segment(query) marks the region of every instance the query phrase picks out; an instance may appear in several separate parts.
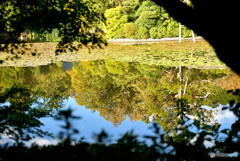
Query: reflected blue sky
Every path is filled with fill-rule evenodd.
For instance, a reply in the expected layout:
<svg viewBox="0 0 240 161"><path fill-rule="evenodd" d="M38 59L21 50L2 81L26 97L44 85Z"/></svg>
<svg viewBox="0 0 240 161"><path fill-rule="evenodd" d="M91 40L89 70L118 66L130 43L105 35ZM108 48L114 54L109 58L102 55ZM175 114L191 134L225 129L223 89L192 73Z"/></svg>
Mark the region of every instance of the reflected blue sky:
<svg viewBox="0 0 240 161"><path fill-rule="evenodd" d="M138 135L140 141L147 140L142 138L145 135L154 135L153 130L149 129L153 123L147 124L141 121L136 121L131 122L131 120L126 116L126 120L116 127L109 121L106 121L103 117L99 116L99 111L92 113L90 109L86 109L85 106L79 106L76 102L74 98L70 97L67 101L65 99L66 107L61 109L63 110L71 107L74 111L72 115L81 116L81 120L72 121L73 127L79 130L80 134L73 136L73 138L79 140L83 135L86 139L84 141L92 143L96 142L93 136L94 133L100 133L104 129L110 136L111 141L113 142L120 138L124 134L128 131L133 130L134 134ZM230 128L237 118L235 116L229 109L222 111L221 110L223 106L222 105L212 110L216 113L215 117L218 123L222 124L220 129ZM44 125L41 130L47 131L54 134L56 137L62 129L59 127L65 123L57 121L50 117L39 119ZM26 145L29 146L34 142L40 145L55 144L59 141L57 139L45 138L37 138L28 142ZM63 68L69 71L73 67L73 63L63 63ZM3 137L0 141L0 145L10 141L7 137L3 136ZM205 145L210 146L213 144L209 142L206 142ZM206 106L201 107L210 110L210 107ZM9 105L9 103L5 103L2 105ZM148 141L146 142L149 144L152 142Z"/></svg>
<svg viewBox="0 0 240 161"><path fill-rule="evenodd" d="M125 121L120 125L117 126L119 127L114 127L114 126L110 121L106 121L103 117L99 116L99 112L97 111L93 113L92 113L90 109L87 109L83 106L79 106L76 102L74 98L70 98L67 102L66 107L61 110L68 109L70 106L73 110L73 115L75 116L79 116L82 118L79 120L72 121L73 125L73 127L79 130L81 134L77 135L76 135L72 138L78 139L83 136L87 139L85 141L92 143L96 141L95 140L93 136L94 133L99 133L104 129L111 136L113 136L109 138L113 141L121 137L125 132L130 131L133 129L135 134L139 135L140 136L147 135L151 135L154 133L148 128L152 125L150 124L145 124L145 123L141 121L131 122L129 118L127 117ZM54 133L55 137L61 129L59 125L64 125L64 123L59 121L56 121L52 118L44 118L40 121L46 125L42 128L45 130L49 130L47 131Z"/></svg>
<svg viewBox="0 0 240 161"><path fill-rule="evenodd" d="M122 136L128 131L129 131L133 130L134 134L140 135L139 136L139 140L144 140L142 136L147 135L153 135L153 131L148 128L152 125L150 124L146 124L140 120L135 122L135 121L131 122L131 121L127 116L126 120L116 127L109 121L106 121L103 117L99 116L99 112L97 111L93 113L92 113L90 109L86 109L85 106L79 106L76 102L74 98L69 97L69 98L66 102L66 107L62 108L61 110L69 109L67 108L70 107L73 109L73 115L75 116L79 116L82 118L78 120L73 120L72 123L73 127L79 130L81 132L77 135L74 135L73 138L79 140L83 136L87 139L83 140L87 142L94 143L95 141L93 134L95 133L99 134L103 129L110 135L110 139L112 143L113 142L120 138ZM61 121L57 121L53 118L49 117L44 117L46 118L41 118L40 120L44 125L41 130L47 131L54 134L54 136L57 136L60 131L62 131L63 130L59 127L65 123ZM26 143L27 147L31 145L31 143L35 142L40 145L52 144L56 144L58 139L56 138L54 139L50 138L36 138ZM1 142L0 140L0 144L4 144L7 140L10 141L5 136ZM4 105L9 105L9 103L5 103Z"/></svg>
<svg viewBox="0 0 240 161"><path fill-rule="evenodd" d="M111 143L115 142L118 139L125 133L129 131L133 130L134 134L136 134L140 137L138 139L141 141L145 141L149 146L152 142L143 138L144 135L154 135L153 130L149 129L152 125L152 121L150 124L146 124L140 120L135 122L135 121L131 122L131 120L127 117L125 121L123 121L121 125L118 125L118 127L114 127L110 121L106 121L103 117L99 116L99 111L92 113L90 109L86 109L85 106L79 106L76 102L74 98L69 97L69 99L65 101L66 105L62 110L68 109L70 106L73 110L73 115L82 117L78 120L72 121L73 127L79 130L81 132L78 134L73 136L73 138L79 140L82 136L86 137L84 141L91 143L93 143L96 141L93 136L94 132L98 134L104 129L110 136ZM229 109L222 111L221 110L223 106L221 105L214 109L212 109L216 112L215 118L217 122L222 124L220 129L230 128L237 118L235 116ZM45 125L41 129L54 134L56 137L61 130L60 126L65 124L61 121L57 121L50 117L46 117L39 120ZM35 142L39 145L57 144L58 142L57 136L55 139L45 137L47 138L36 138L26 143L27 147L31 145L31 143ZM0 145L11 141L7 137L3 136L3 137L0 141ZM205 141L205 146L208 147L214 145L210 142ZM201 107L208 109L211 107L206 106ZM2 105L9 105L9 103L5 103ZM193 138L192 142L195 140Z"/></svg>

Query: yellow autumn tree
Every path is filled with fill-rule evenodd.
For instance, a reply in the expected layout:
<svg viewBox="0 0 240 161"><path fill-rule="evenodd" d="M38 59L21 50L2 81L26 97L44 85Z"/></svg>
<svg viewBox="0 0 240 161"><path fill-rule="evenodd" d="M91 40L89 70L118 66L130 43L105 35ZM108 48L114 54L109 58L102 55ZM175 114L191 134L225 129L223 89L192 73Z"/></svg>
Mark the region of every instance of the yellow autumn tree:
<svg viewBox="0 0 240 161"><path fill-rule="evenodd" d="M78 71L77 69L73 68L69 71L69 75L71 76L71 82L72 86L75 90L76 95L75 98L76 102L81 106L85 105L86 102L84 102L83 97L82 98L84 91L87 89L85 89L87 81L84 76L88 74L87 71L88 70L80 70ZM82 61L84 62L81 62L77 65L81 68L80 69L89 67L90 61Z"/></svg>

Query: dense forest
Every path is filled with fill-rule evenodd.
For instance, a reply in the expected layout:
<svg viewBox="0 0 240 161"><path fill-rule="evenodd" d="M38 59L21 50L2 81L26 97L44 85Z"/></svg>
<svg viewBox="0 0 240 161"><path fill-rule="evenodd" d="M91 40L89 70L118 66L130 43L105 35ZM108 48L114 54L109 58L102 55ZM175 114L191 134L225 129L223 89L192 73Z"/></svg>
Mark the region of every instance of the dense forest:
<svg viewBox="0 0 240 161"><path fill-rule="evenodd" d="M95 28L100 28L104 31L106 39L117 39L121 38L136 39L149 39L147 38L158 39L168 37L175 37L179 36L179 23L175 20L161 7L157 5L153 2L148 0L103 0L101 1L93 0L93 9L99 14L103 16L106 19L93 24L92 32L94 32ZM25 33L30 41L60 41L59 30L54 29L51 33L47 31L41 34L33 30L29 30ZM184 26L183 25L181 32L181 37L191 37L192 35L191 30ZM62 9L67 11L70 15L73 9L68 7L68 5ZM69 0L69 4L71 4L72 0Z"/></svg>
<svg viewBox="0 0 240 161"><path fill-rule="evenodd" d="M157 39L165 37L174 37L179 36L179 23L171 17L169 15L163 8L157 5L153 2L148 0L120 0L116 1L110 0L108 2L102 1L108 4L103 10L104 15L106 19L106 22L104 30L107 38L126 38L141 39L145 39L150 38ZM191 32L192 31L183 26L182 33L182 37L187 37L191 36ZM99 5L104 6L104 3Z"/></svg>

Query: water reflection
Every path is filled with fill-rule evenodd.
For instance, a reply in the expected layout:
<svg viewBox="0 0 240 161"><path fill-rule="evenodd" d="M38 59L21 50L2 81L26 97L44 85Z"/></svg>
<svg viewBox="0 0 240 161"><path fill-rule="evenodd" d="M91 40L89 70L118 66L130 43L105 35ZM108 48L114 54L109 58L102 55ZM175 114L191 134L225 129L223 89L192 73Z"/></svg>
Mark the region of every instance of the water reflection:
<svg viewBox="0 0 240 161"><path fill-rule="evenodd" d="M140 120L150 124L150 116L160 125L163 130L172 135L176 135L178 132L177 127L184 122L184 115L189 115L201 120L202 125L212 123L213 115L213 111L201 108L202 104L215 108L221 104L225 105L232 100L238 101L239 96L230 91L230 87L222 88L221 86L227 79L223 79L229 76L230 70L211 69L207 70L185 67L178 67L156 66L131 62L124 62L109 60L96 60L94 61L86 61L78 63L59 63L56 65L42 66L33 68L7 67L0 68L1 73L0 76L1 96L6 95L6 91L14 87L23 87L29 90L29 97L38 101L33 102L37 107L49 112L65 107L64 101L75 94L75 99L79 106L85 105L85 108L100 112L100 116L109 121L116 127L122 123L128 117L132 121L136 121ZM7 99L5 100L12 104L11 100ZM18 101L25 101L18 98ZM4 103L4 99L0 101Z"/></svg>
<svg viewBox="0 0 240 161"><path fill-rule="evenodd" d="M29 89L31 97L43 100L40 102L39 100L38 105L45 110L51 111L54 109L58 109L64 107L63 101L67 98L74 93L71 87L71 79L69 75L64 69L59 67L55 65L51 65L49 66L27 67L26 68L18 67L4 67L0 68L0 72L1 72L0 76L1 92L5 91L7 89L11 89L14 85L19 86L23 86L27 89Z"/></svg>
<svg viewBox="0 0 240 161"><path fill-rule="evenodd" d="M32 139L32 138L36 136L40 137L49 136L54 137L49 133L40 129L40 126L43 125L39 120L41 117L44 117L48 115L45 110L44 110L40 108L31 108L31 104L38 103L38 100L30 95L30 93L28 89L23 87L24 86L18 85L19 86L14 85L9 89L2 89L2 91L0 97L1 98L0 103L3 103L7 101L11 104L8 106L4 105L0 107L0 133L9 136L11 140L12 138L18 144Z"/></svg>
<svg viewBox="0 0 240 161"><path fill-rule="evenodd" d="M79 105L87 105L86 108L99 111L102 117L110 121L115 125L121 124L127 114L132 120L138 120L140 119L149 122L149 116L154 115L154 119L160 124L167 126L169 119L173 114L176 103L177 98L185 98L193 110L196 116L199 110L201 105L207 105L214 108L218 106L218 104L226 104L232 99L238 99L234 96L225 92L227 91L213 83L216 78L220 78L228 74L230 70L221 70L215 69L207 70L193 69L189 72L189 68L181 68L181 73L179 68L159 66L150 66L145 64L141 64L128 62L120 62L108 60L101 60L97 61L92 61L80 62L77 67L72 69L69 73L71 76L72 86L77 94L75 98ZM219 100L219 96L224 94L222 93L226 93L224 99Z"/></svg>

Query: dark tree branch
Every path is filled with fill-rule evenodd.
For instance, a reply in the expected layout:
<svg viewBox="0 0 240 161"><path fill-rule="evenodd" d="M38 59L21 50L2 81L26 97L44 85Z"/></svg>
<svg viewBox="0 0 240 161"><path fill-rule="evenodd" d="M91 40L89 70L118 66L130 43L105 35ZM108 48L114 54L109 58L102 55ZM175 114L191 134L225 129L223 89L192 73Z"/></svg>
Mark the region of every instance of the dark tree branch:
<svg viewBox="0 0 240 161"><path fill-rule="evenodd" d="M240 36L237 20L239 16L239 10L237 2L231 2L215 0L192 0L194 7L192 8L183 3L178 0L152 0L158 5L164 7L169 14L178 21L186 26L191 29L206 40L212 45L221 61L227 64L232 70L236 72L240 75L240 67L238 49L238 39Z"/></svg>

